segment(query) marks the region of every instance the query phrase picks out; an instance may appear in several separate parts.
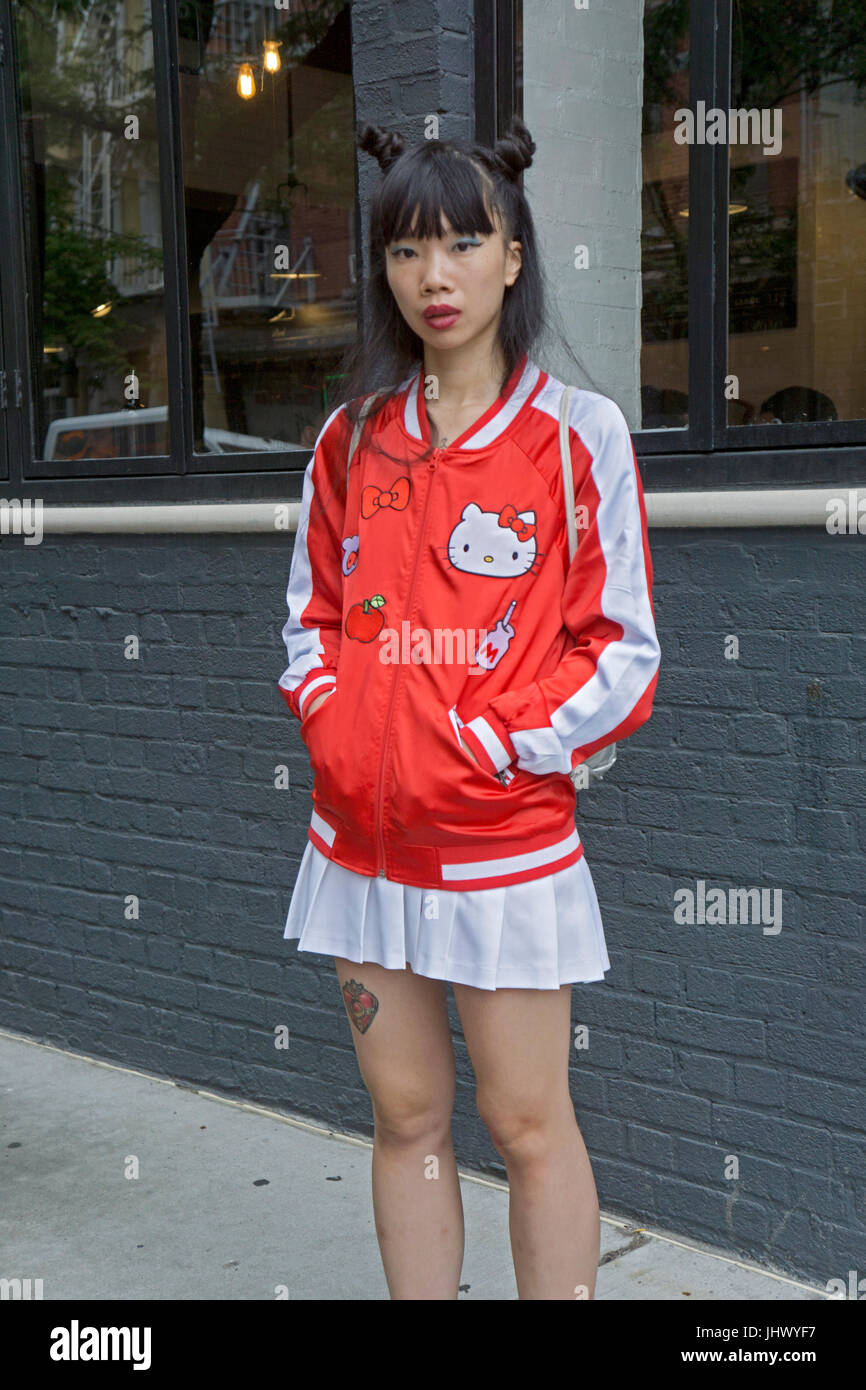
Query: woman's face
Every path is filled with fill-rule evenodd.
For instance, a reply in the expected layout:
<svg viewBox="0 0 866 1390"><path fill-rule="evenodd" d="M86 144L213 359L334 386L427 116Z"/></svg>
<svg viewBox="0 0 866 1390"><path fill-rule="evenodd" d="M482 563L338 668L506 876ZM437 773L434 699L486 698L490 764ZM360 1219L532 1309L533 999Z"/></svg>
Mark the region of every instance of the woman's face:
<svg viewBox="0 0 866 1390"><path fill-rule="evenodd" d="M515 240L506 247L501 234L499 219L495 218L498 230L489 234L457 235L443 213L444 236L430 239L407 237L392 241L386 249L386 265L388 282L403 317L424 343L438 349L462 346L498 323L506 287L514 283L521 269L521 243ZM453 309L451 315L433 314L432 309ZM419 212L416 206L413 224Z"/></svg>

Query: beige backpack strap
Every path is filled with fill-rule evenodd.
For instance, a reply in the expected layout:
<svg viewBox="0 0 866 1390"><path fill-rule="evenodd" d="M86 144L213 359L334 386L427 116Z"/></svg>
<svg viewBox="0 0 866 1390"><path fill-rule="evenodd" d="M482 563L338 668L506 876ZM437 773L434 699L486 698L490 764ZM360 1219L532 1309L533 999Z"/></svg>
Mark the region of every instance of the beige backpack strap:
<svg viewBox="0 0 866 1390"><path fill-rule="evenodd" d="M348 453L346 481L348 492L349 478L349 469L359 441L364 422L378 396L383 393L377 391L368 396L361 407L353 432Z"/></svg>
<svg viewBox="0 0 866 1390"><path fill-rule="evenodd" d="M569 410L574 388L569 386L564 388L561 400L559 420L559 436L569 547L569 555L572 560L576 552L578 542L575 515L575 507L573 477L573 469L569 439Z"/></svg>

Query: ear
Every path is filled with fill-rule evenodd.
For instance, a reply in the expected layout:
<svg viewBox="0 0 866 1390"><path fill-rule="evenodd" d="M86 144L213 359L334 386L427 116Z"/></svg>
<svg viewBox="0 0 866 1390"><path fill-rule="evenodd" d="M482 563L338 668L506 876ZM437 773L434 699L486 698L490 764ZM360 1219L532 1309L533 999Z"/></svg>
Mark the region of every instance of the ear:
<svg viewBox="0 0 866 1390"><path fill-rule="evenodd" d="M522 267L522 243L518 240L513 240L509 243L506 253L505 278L505 285L509 287L515 283Z"/></svg>
<svg viewBox="0 0 866 1390"><path fill-rule="evenodd" d="M536 519L536 515L533 509L529 511L518 513L518 515L522 521L535 524Z"/></svg>
<svg viewBox="0 0 866 1390"><path fill-rule="evenodd" d="M481 514L481 509L478 504L471 502L465 506L461 515L461 520L465 521L473 519Z"/></svg>

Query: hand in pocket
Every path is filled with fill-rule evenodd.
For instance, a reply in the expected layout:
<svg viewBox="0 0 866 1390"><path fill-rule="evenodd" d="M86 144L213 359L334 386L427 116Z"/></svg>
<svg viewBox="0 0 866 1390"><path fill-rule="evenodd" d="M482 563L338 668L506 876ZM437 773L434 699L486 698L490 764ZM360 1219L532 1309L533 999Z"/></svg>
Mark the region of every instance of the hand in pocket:
<svg viewBox="0 0 866 1390"><path fill-rule="evenodd" d="M476 764L480 767L480 764L472 748L471 748L461 736L460 743L465 752L471 757Z"/></svg>
<svg viewBox="0 0 866 1390"><path fill-rule="evenodd" d="M303 724L316 708L318 708L328 697L334 693L335 686L331 686L330 689L321 692L313 697L305 712L302 722Z"/></svg>
<svg viewBox="0 0 866 1390"><path fill-rule="evenodd" d="M324 719L322 708L335 698L336 686L334 685L328 690L317 694L311 701L301 722L301 736L312 755L315 744L315 736L311 746L310 734L314 732L317 724Z"/></svg>
<svg viewBox="0 0 866 1390"><path fill-rule="evenodd" d="M474 750L462 737L461 729L464 722L458 713L455 705L447 712L461 752L470 759L475 769L482 774L485 779L494 778L502 787L506 784L500 774L490 772L488 768L482 766Z"/></svg>

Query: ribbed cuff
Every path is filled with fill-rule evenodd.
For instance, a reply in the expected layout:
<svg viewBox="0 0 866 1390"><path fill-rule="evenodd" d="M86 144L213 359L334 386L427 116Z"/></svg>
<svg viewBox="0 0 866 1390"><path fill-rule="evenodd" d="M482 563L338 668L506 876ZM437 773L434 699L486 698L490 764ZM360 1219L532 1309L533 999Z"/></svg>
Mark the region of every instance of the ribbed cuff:
<svg viewBox="0 0 866 1390"><path fill-rule="evenodd" d="M487 711L461 726L460 733L472 750L481 766L495 775L506 768L516 760L517 754L506 728L501 720L489 706Z"/></svg>
<svg viewBox="0 0 866 1390"><path fill-rule="evenodd" d="M332 669L322 669L316 668L290 694L294 696L299 718L302 722L310 702L316 695L332 688L336 682L336 671ZM291 708L291 702L288 698L288 693L281 689Z"/></svg>

